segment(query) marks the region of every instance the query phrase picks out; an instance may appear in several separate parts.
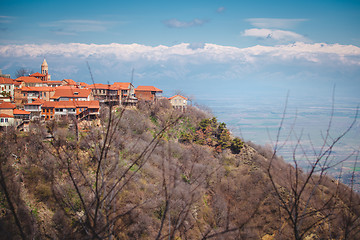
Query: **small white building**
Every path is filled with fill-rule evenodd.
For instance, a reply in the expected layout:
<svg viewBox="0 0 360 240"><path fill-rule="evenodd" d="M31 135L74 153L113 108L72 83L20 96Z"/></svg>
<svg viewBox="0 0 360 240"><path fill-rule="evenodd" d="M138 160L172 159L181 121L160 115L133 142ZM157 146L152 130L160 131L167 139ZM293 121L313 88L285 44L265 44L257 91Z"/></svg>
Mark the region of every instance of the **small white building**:
<svg viewBox="0 0 360 240"><path fill-rule="evenodd" d="M175 109L180 109L178 110L184 111L187 107L188 100L187 98L180 95L177 95L170 97L169 100L171 104Z"/></svg>
<svg viewBox="0 0 360 240"><path fill-rule="evenodd" d="M0 128L4 128L9 127L14 125L15 120L13 115L4 114L0 114Z"/></svg>
<svg viewBox="0 0 360 240"><path fill-rule="evenodd" d="M12 79L8 78L0 77L0 93L1 97L10 97L12 100L14 97L14 81Z"/></svg>
<svg viewBox="0 0 360 240"><path fill-rule="evenodd" d="M24 110L30 112L30 120L41 119L41 107L42 105L45 101L41 99L32 99L32 101L25 104L24 105Z"/></svg>

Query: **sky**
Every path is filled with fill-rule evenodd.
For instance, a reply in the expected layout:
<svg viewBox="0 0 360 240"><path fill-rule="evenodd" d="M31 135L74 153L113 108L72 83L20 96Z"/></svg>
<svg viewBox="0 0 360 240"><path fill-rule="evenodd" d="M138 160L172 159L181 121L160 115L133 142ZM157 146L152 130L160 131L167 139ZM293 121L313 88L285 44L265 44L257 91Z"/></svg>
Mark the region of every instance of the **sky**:
<svg viewBox="0 0 360 240"><path fill-rule="evenodd" d="M198 98L246 95L250 96L285 97L289 90L292 96L306 98L318 97L326 99L331 97L331 92L335 85L338 97L348 97L356 102L360 93L360 1L339 0L295 1L240 1L236 0L162 1L119 0L115 1L72 1L64 0L60 1L36 0L29 1L11 0L0 0L0 69L13 77L16 70L22 67L38 72L43 59L46 58L53 81L68 78L88 83L92 82L91 73L95 82L108 83L133 81L135 85L154 85L164 90L167 96L178 90Z"/></svg>

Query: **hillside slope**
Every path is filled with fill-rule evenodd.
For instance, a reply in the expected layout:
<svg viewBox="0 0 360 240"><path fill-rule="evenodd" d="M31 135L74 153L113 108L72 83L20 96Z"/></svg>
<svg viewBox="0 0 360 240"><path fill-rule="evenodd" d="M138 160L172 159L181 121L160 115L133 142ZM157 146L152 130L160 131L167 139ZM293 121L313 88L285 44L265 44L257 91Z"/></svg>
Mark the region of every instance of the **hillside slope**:
<svg viewBox="0 0 360 240"><path fill-rule="evenodd" d="M269 149L251 144L243 143L240 139L232 137L224 124L200 110L190 107L186 113L175 112L165 101L152 104L140 103L138 108L103 110L100 120L85 124L70 120L36 125L27 133L10 131L1 133L0 168L1 185L0 198L0 238L7 239L166 239L214 239L360 239L360 197L349 188L321 174L310 175L286 163Z"/></svg>

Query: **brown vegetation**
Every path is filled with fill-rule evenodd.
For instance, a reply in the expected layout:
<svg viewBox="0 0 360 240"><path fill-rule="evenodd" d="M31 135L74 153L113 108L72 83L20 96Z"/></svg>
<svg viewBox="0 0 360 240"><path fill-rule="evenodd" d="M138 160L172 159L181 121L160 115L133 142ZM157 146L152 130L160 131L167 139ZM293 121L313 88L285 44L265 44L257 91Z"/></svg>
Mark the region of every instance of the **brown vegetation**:
<svg viewBox="0 0 360 240"><path fill-rule="evenodd" d="M103 109L100 121L94 121L88 131L81 131L75 119L62 122L49 122L46 126L40 125L32 129L30 133L11 132L1 133L0 168L0 237L6 239L203 239L309 239L356 239L360 237L360 197L349 188L323 175L312 174L310 178L298 168L287 164L270 149L252 144L246 144L230 135L225 125L200 110L191 107L184 113L176 112L165 100L153 104L140 102L138 108L113 108ZM292 220L294 204L299 217L296 223ZM299 187L306 182L306 186L300 195ZM298 229L299 236L294 230L294 225Z"/></svg>

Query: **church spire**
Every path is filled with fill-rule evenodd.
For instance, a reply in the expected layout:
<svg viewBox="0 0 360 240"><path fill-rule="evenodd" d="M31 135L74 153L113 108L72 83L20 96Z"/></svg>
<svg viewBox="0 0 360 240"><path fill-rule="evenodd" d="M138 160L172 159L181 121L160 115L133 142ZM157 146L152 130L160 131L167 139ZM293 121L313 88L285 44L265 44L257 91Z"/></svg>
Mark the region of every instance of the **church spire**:
<svg viewBox="0 0 360 240"><path fill-rule="evenodd" d="M49 79L50 81L50 75L48 73L48 65L45 58L44 59L44 60L42 64L41 65L41 74L46 75L45 79L48 81Z"/></svg>
<svg viewBox="0 0 360 240"><path fill-rule="evenodd" d="M45 58L44 59L44 60L41 66L42 67L48 67L48 65Z"/></svg>

